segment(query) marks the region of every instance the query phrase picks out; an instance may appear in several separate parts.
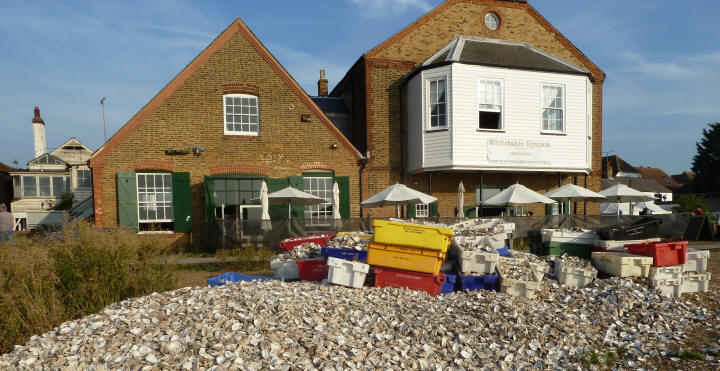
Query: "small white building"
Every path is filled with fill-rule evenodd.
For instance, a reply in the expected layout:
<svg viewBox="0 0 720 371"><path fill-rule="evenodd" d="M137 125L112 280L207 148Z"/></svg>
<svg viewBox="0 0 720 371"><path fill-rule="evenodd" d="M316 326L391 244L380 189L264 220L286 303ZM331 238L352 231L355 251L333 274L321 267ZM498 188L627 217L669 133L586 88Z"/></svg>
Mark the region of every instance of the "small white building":
<svg viewBox="0 0 720 371"><path fill-rule="evenodd" d="M92 187L91 172L86 163L93 151L73 137L51 152L47 152L45 137L45 124L40 115L39 107L35 107L34 116L32 121L35 156L27 165L27 169L16 169L10 173L13 179L14 197L11 208L16 221L16 229L33 229L37 227L58 225L68 220L71 214L77 217L86 218L92 214ZM63 198L72 195L72 210L52 210Z"/></svg>

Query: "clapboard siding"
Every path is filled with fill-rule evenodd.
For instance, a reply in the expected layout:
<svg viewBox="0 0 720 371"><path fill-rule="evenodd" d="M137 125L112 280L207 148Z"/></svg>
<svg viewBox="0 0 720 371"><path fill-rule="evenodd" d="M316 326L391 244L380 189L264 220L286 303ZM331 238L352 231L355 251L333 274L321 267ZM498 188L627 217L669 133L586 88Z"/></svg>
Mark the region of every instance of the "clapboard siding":
<svg viewBox="0 0 720 371"><path fill-rule="evenodd" d="M423 167L430 167L445 166L451 162L452 158L452 151L451 132L453 123L452 98L452 83L451 70L450 66L446 66L422 72L423 81L422 85L423 91L422 96L423 134ZM439 77L446 77L447 110L448 130L438 130L432 131L428 130L429 112L426 108L429 95L429 87L426 81Z"/></svg>
<svg viewBox="0 0 720 371"><path fill-rule="evenodd" d="M538 168L590 169L588 149L588 110L587 77L583 76L457 64L452 64L453 83L452 90L454 112L453 121L454 141L453 152L453 165L457 167L475 167L489 166L487 138L534 140L550 143L552 150L551 165ZM478 131L477 84L480 78L499 79L503 81L503 102L504 130L500 132ZM542 117L541 98L543 84L560 84L565 86L565 123L566 129L564 135L541 134Z"/></svg>

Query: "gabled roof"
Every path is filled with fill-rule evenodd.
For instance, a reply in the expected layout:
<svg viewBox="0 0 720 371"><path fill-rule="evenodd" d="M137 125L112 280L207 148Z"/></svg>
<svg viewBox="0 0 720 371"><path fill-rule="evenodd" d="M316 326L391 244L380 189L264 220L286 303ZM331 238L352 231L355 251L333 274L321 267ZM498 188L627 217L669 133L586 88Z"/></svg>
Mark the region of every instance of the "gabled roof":
<svg viewBox="0 0 720 371"><path fill-rule="evenodd" d="M695 177L695 172L683 171L682 173L678 174L672 175L672 177L679 185L683 185L691 182Z"/></svg>
<svg viewBox="0 0 720 371"><path fill-rule="evenodd" d="M606 189L611 187L616 184L622 184L642 192L663 193L672 193L672 191L658 183L655 180L646 178L622 177L618 177L613 179L601 179L601 189Z"/></svg>
<svg viewBox="0 0 720 371"><path fill-rule="evenodd" d="M237 18L207 47L194 59L153 98L100 148L92 154L90 161L92 167L100 167L108 153L117 147L149 116L171 95L184 84L186 80L202 67L216 52L236 34L240 34L247 39L256 51L281 78L287 85L310 109L336 138L340 144L346 148L357 160L363 156L351 143L332 123L329 119L277 60L257 38L241 19Z"/></svg>
<svg viewBox="0 0 720 371"><path fill-rule="evenodd" d="M68 164L67 162L63 160L58 157L48 153L45 153L35 158L28 162L28 166L33 163L38 162L38 165L62 165L67 166ZM39 163L41 159L45 159L47 160L45 164ZM53 161L58 163L55 164L51 164L50 162Z"/></svg>
<svg viewBox="0 0 720 371"><path fill-rule="evenodd" d="M616 155L602 157L602 163L603 177L614 177L618 172L635 173L641 174L637 169Z"/></svg>
<svg viewBox="0 0 720 371"><path fill-rule="evenodd" d="M525 1L521 0L517 1L513 0L447 0L433 9L391 37L364 54L361 58L372 58L376 56L393 45L399 40L440 14L455 4L465 2L478 3L493 6L501 6L525 9L531 17L535 20L552 35L576 57L583 63L585 68L593 75L596 80L603 81L605 77L604 72L598 67L531 6Z"/></svg>
<svg viewBox="0 0 720 371"><path fill-rule="evenodd" d="M664 186L670 188L676 188L680 186L673 178L661 169L657 168L645 167L635 167L642 175L643 178L647 178L652 179Z"/></svg>
<svg viewBox="0 0 720 371"><path fill-rule="evenodd" d="M456 62L468 64L517 69L588 75L592 81L592 76L588 70L574 65L532 46L528 43L514 42L502 40L468 36L458 36L408 75L408 79L421 70Z"/></svg>
<svg viewBox="0 0 720 371"><path fill-rule="evenodd" d="M71 137L69 140L59 146L54 150L49 153L54 154L63 149L67 146L79 146L86 150L87 152L92 153L93 151L88 147L82 143L77 139L75 137Z"/></svg>

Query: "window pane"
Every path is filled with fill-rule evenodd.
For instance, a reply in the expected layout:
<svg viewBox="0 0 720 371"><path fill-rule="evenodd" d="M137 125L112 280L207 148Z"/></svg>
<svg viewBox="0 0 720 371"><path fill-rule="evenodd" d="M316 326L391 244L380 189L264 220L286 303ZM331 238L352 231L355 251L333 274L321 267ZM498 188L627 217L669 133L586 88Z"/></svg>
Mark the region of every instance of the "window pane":
<svg viewBox="0 0 720 371"><path fill-rule="evenodd" d="M500 122L500 118L501 116L499 112L494 112L480 111L479 116L479 129L501 129Z"/></svg>
<svg viewBox="0 0 720 371"><path fill-rule="evenodd" d="M140 206L142 207L139 207L139 219L142 220L147 220L147 209L148 208Z"/></svg>
<svg viewBox="0 0 720 371"><path fill-rule="evenodd" d="M30 196L32 197L37 196L37 177L33 176L23 176L23 192L24 196Z"/></svg>
<svg viewBox="0 0 720 371"><path fill-rule="evenodd" d="M240 192L234 191L230 191L226 193L226 205L236 205L240 204L239 193Z"/></svg>
<svg viewBox="0 0 720 371"><path fill-rule="evenodd" d="M233 99L233 104L236 105L241 105L241 98L237 97L236 97L234 98Z"/></svg>
<svg viewBox="0 0 720 371"><path fill-rule="evenodd" d="M53 196L58 197L62 195L65 191L65 177L54 177L53 176L52 181Z"/></svg>
<svg viewBox="0 0 720 371"><path fill-rule="evenodd" d="M145 175L146 183L146 187L147 187L151 188L155 186L154 179L155 178L151 175L147 175L146 177Z"/></svg>
<svg viewBox="0 0 720 371"><path fill-rule="evenodd" d="M215 179L214 182L214 190L217 191L224 191L226 186L226 181L222 179Z"/></svg>
<svg viewBox="0 0 720 371"><path fill-rule="evenodd" d="M437 83L436 81L432 81L430 85L431 89L430 98L430 103L432 104L437 103Z"/></svg>
<svg viewBox="0 0 720 371"><path fill-rule="evenodd" d="M50 177L39 177L39 195L42 196L51 196L50 181Z"/></svg>
<svg viewBox="0 0 720 371"><path fill-rule="evenodd" d="M445 102L445 80L442 80L438 81L438 98L437 98L439 103L444 102Z"/></svg>
<svg viewBox="0 0 720 371"><path fill-rule="evenodd" d="M227 105L231 105L233 102L231 97L226 97L225 100L225 104Z"/></svg>
<svg viewBox="0 0 720 371"><path fill-rule="evenodd" d="M246 190L250 190L251 188L251 181L246 179L244 179L239 181L240 188L239 189L244 191Z"/></svg>

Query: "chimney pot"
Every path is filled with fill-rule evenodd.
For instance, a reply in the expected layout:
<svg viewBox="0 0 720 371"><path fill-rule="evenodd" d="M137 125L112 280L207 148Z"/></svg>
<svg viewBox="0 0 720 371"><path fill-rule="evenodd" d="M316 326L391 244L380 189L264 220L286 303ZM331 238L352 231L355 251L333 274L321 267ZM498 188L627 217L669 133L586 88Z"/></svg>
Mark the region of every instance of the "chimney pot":
<svg viewBox="0 0 720 371"><path fill-rule="evenodd" d="M328 94L328 81L325 76L325 70L320 70L320 78L318 82L318 96L327 96Z"/></svg>
<svg viewBox="0 0 720 371"><path fill-rule="evenodd" d="M40 115L40 111L39 107L35 106L34 109L34 116L32 120L33 123L39 123L44 124L44 122L41 117Z"/></svg>

